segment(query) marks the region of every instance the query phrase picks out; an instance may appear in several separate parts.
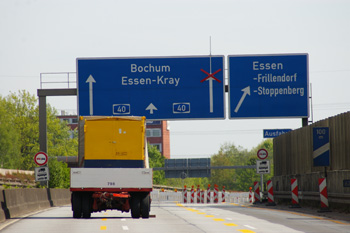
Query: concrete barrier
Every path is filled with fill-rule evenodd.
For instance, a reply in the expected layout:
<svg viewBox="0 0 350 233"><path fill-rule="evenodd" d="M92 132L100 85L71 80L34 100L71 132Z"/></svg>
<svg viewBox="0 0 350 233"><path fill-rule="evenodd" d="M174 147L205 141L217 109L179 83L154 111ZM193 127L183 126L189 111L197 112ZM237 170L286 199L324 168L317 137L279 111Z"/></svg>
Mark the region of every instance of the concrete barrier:
<svg viewBox="0 0 350 233"><path fill-rule="evenodd" d="M6 217L3 207L5 205L4 200L4 195L2 186L0 186L0 201L1 205L0 212L0 222L2 222L6 220Z"/></svg>
<svg viewBox="0 0 350 233"><path fill-rule="evenodd" d="M16 217L33 212L50 207L50 202L48 198L47 189L8 189L4 191L4 195L6 207L4 209L6 213L8 218L12 218Z"/></svg>
<svg viewBox="0 0 350 233"><path fill-rule="evenodd" d="M71 204L71 193L69 189L49 189L49 192L51 196L50 198L52 207L66 205Z"/></svg>
<svg viewBox="0 0 350 233"><path fill-rule="evenodd" d="M0 195L1 206L0 213L0 223L8 219L17 217L37 211L45 209L50 207L63 205L70 204L71 195L69 189L12 189L1 190Z"/></svg>

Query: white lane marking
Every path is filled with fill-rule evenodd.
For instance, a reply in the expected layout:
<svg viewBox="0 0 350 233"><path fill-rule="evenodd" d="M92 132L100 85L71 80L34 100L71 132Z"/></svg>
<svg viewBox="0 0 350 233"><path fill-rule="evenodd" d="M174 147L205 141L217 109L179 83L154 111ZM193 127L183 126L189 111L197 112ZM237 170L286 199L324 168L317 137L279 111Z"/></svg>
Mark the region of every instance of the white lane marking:
<svg viewBox="0 0 350 233"><path fill-rule="evenodd" d="M126 219L121 219L121 221L126 221Z"/></svg>
<svg viewBox="0 0 350 233"><path fill-rule="evenodd" d="M122 229L125 230L129 230L128 226L122 226Z"/></svg>
<svg viewBox="0 0 350 233"><path fill-rule="evenodd" d="M253 227L248 225L243 225L246 227L254 230L255 229L257 229Z"/></svg>

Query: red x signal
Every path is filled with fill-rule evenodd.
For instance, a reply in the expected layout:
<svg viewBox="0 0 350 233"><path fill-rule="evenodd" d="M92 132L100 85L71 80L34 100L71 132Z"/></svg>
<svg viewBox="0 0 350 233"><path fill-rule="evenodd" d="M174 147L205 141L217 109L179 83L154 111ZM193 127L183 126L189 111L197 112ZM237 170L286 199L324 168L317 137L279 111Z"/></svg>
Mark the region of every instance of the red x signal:
<svg viewBox="0 0 350 233"><path fill-rule="evenodd" d="M208 75L208 76L200 81L201 83L209 79L210 78L212 78L218 82L221 83L221 81L213 76L221 71L221 69L218 70L211 74L202 69L201 70L202 72Z"/></svg>

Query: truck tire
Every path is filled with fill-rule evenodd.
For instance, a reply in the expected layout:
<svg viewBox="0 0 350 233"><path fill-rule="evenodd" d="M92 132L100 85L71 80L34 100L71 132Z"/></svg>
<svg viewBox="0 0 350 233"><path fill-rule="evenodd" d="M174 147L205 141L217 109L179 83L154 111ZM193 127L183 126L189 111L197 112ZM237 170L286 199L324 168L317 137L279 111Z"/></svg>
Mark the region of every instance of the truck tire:
<svg viewBox="0 0 350 233"><path fill-rule="evenodd" d="M147 218L145 219L149 218L150 208L150 196L147 192L146 194L142 196L141 203L140 202L141 214L142 218Z"/></svg>
<svg viewBox="0 0 350 233"><path fill-rule="evenodd" d="M82 196L82 214L83 218L89 218L91 217L92 203L92 198L91 193L84 193Z"/></svg>
<svg viewBox="0 0 350 233"><path fill-rule="evenodd" d="M139 195L135 195L135 194L131 196L131 204L130 202L131 206L130 205L131 209L131 214L132 218L140 218L141 213L140 206L141 199Z"/></svg>
<svg viewBox="0 0 350 233"><path fill-rule="evenodd" d="M82 197L81 193L77 192L73 192L72 195L72 206L73 214L73 218L81 218L82 214Z"/></svg>

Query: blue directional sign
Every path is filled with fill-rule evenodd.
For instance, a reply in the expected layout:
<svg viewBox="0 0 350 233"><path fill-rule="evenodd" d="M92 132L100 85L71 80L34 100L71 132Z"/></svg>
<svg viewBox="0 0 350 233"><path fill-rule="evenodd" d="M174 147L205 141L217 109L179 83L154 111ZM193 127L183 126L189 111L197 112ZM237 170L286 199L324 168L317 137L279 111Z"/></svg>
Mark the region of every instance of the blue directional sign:
<svg viewBox="0 0 350 233"><path fill-rule="evenodd" d="M225 104L224 95L225 81L224 56L194 56L190 57L151 57L129 58L77 58L78 93L78 107L79 115L126 116L144 116L148 119L158 120L171 119L225 119L225 113L224 108Z"/></svg>
<svg viewBox="0 0 350 233"><path fill-rule="evenodd" d="M277 137L283 134L291 131L291 129L264 129L263 132L263 137L266 138L272 138Z"/></svg>
<svg viewBox="0 0 350 233"><path fill-rule="evenodd" d="M313 130L313 165L316 166L329 166L330 164L330 151L329 132L329 128L327 127L314 127Z"/></svg>
<svg viewBox="0 0 350 233"><path fill-rule="evenodd" d="M308 93L308 54L282 54L280 55L266 55L244 56L229 56L229 98L230 118L281 118L286 117L307 118L309 114Z"/></svg>

